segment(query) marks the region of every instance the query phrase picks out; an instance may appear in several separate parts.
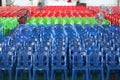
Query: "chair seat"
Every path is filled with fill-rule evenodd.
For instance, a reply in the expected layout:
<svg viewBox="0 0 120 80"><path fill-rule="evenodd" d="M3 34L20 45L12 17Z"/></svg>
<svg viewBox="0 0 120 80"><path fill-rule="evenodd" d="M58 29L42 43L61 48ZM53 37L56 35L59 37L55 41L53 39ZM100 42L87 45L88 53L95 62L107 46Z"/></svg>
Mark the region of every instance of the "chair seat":
<svg viewBox="0 0 120 80"><path fill-rule="evenodd" d="M107 68L114 70L120 70L120 66L108 66Z"/></svg>
<svg viewBox="0 0 120 80"><path fill-rule="evenodd" d="M68 68L66 67L67 68L64 67L55 67L51 69L54 70L64 70Z"/></svg>
<svg viewBox="0 0 120 80"><path fill-rule="evenodd" d="M20 69L27 70L33 68L30 66L26 66L28 67L24 66L17 66L16 69Z"/></svg>
<svg viewBox="0 0 120 80"><path fill-rule="evenodd" d="M0 66L0 70L8 70L12 69L12 66L9 67L7 66L8 67Z"/></svg>
<svg viewBox="0 0 120 80"><path fill-rule="evenodd" d="M47 67L33 67L33 70L49 70L49 68Z"/></svg>
<svg viewBox="0 0 120 80"><path fill-rule="evenodd" d="M99 70L103 69L103 67L89 67L89 70Z"/></svg>
<svg viewBox="0 0 120 80"><path fill-rule="evenodd" d="M73 70L84 70L88 69L88 67L84 67L86 66L82 67L74 67Z"/></svg>

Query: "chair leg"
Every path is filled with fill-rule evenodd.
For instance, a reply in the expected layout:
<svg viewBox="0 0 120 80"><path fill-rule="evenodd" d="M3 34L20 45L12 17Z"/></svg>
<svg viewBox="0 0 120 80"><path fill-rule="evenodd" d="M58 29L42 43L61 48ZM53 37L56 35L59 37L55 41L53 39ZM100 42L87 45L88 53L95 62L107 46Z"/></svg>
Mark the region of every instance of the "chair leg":
<svg viewBox="0 0 120 80"><path fill-rule="evenodd" d="M42 71L45 73L43 73L44 75L44 80L47 80L47 71L46 70Z"/></svg>
<svg viewBox="0 0 120 80"><path fill-rule="evenodd" d="M15 80L17 80L18 74L18 69L16 69Z"/></svg>
<svg viewBox="0 0 120 80"><path fill-rule="evenodd" d="M64 70L65 76L65 80L67 80L67 70L66 69Z"/></svg>
<svg viewBox="0 0 120 80"><path fill-rule="evenodd" d="M53 75L54 73L53 80L56 80L56 71L54 71Z"/></svg>
<svg viewBox="0 0 120 80"><path fill-rule="evenodd" d="M33 80L36 80L35 76L36 72L37 71L33 69Z"/></svg>
<svg viewBox="0 0 120 80"><path fill-rule="evenodd" d="M104 80L104 70L102 68L101 75L102 80Z"/></svg>
<svg viewBox="0 0 120 80"><path fill-rule="evenodd" d="M77 75L78 71L75 71L75 80L77 80Z"/></svg>
<svg viewBox="0 0 120 80"><path fill-rule="evenodd" d="M39 71L36 71L36 75L35 73L36 77L35 76L36 80L38 80L38 77Z"/></svg>
<svg viewBox="0 0 120 80"><path fill-rule="evenodd" d="M90 80L92 80L92 74L91 70L89 70Z"/></svg>
<svg viewBox="0 0 120 80"><path fill-rule="evenodd" d="M28 70L29 74L29 80L33 80L31 78L31 70L30 69Z"/></svg>
<svg viewBox="0 0 120 80"><path fill-rule="evenodd" d="M49 80L49 70L47 70L47 80Z"/></svg>
<svg viewBox="0 0 120 80"><path fill-rule="evenodd" d="M65 75L64 71L65 70L61 71L62 79L63 80L65 80Z"/></svg>
<svg viewBox="0 0 120 80"><path fill-rule="evenodd" d="M8 71L9 73L10 80L12 80L12 71L10 70Z"/></svg>
<svg viewBox="0 0 120 80"><path fill-rule="evenodd" d="M25 79L24 78L24 70L20 70L20 76L21 80Z"/></svg>
<svg viewBox="0 0 120 80"><path fill-rule="evenodd" d="M109 79L110 70L108 68L107 73L106 80L110 80Z"/></svg>
<svg viewBox="0 0 120 80"><path fill-rule="evenodd" d="M86 76L85 78L86 75L86 72L82 72L82 80L85 80Z"/></svg>
<svg viewBox="0 0 120 80"><path fill-rule="evenodd" d="M1 69L2 75L2 80L4 80L4 70L2 71Z"/></svg>
<svg viewBox="0 0 120 80"><path fill-rule="evenodd" d="M101 76L102 78L102 71L99 72L98 70L98 80L102 80Z"/></svg>
<svg viewBox="0 0 120 80"><path fill-rule="evenodd" d="M54 70L52 70L51 76L51 80L55 80L53 79L54 75Z"/></svg>
<svg viewBox="0 0 120 80"><path fill-rule="evenodd" d="M87 69L86 72L86 80L89 80L89 73Z"/></svg>
<svg viewBox="0 0 120 80"><path fill-rule="evenodd" d="M119 71L116 71L115 76L115 80L119 80L118 79L119 75L118 77Z"/></svg>
<svg viewBox="0 0 120 80"><path fill-rule="evenodd" d="M75 77L75 70L72 70L72 80L76 80Z"/></svg>

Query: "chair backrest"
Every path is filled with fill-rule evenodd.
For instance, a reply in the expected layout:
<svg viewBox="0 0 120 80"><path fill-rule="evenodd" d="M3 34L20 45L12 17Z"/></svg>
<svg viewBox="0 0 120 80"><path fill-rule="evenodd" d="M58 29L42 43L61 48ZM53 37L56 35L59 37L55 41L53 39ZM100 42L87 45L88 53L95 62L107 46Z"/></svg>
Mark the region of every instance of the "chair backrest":
<svg viewBox="0 0 120 80"><path fill-rule="evenodd" d="M103 65L103 57L101 52L97 51L96 52L92 51L90 53L89 51L88 58L88 66L93 67L102 67Z"/></svg>
<svg viewBox="0 0 120 80"><path fill-rule="evenodd" d="M41 32L41 37L44 38L48 39L52 37L52 26L47 26L46 28L45 26Z"/></svg>
<svg viewBox="0 0 120 80"><path fill-rule="evenodd" d="M73 54L72 64L73 68L74 68L87 67L87 53L85 52L81 52L79 53L75 52L77 53Z"/></svg>
<svg viewBox="0 0 120 80"><path fill-rule="evenodd" d="M70 38L69 48L71 51L72 52L78 52L83 48L85 47L82 45L82 42L80 42L79 38L72 38L71 40ZM81 47L82 47L82 48L81 49Z"/></svg>
<svg viewBox="0 0 120 80"><path fill-rule="evenodd" d="M28 67L32 66L32 50L31 52L32 48L33 47L23 46L21 49L21 51L18 55L18 59L17 57L18 61L17 65L20 66L24 67Z"/></svg>
<svg viewBox="0 0 120 80"><path fill-rule="evenodd" d="M40 69L44 68L48 68L49 66L49 54L47 53L36 54L38 53L34 54L33 61L33 66L35 67L42 68Z"/></svg>
<svg viewBox="0 0 120 80"><path fill-rule="evenodd" d="M71 24L66 24L65 25L64 24L65 30L67 34L68 39L74 38L77 37L76 34L76 32L74 28Z"/></svg>
<svg viewBox="0 0 120 80"><path fill-rule="evenodd" d="M51 62L52 66L57 67L63 67L64 66L65 68L66 64L66 58L67 44L67 40L66 36L62 36L61 38L59 35L56 35L54 38L52 46L52 51L51 55L52 59L52 64ZM57 36L57 37L56 38L56 36ZM59 36L59 37L58 37L58 36Z"/></svg>
<svg viewBox="0 0 120 80"><path fill-rule="evenodd" d="M43 33L41 37L41 46L40 46L42 50L42 51L46 51L50 53L51 49L52 41L53 36L52 33L52 27L45 27Z"/></svg>
<svg viewBox="0 0 120 80"><path fill-rule="evenodd" d="M85 32L84 28L79 24L75 24L74 26L78 36L81 37L82 37L81 34L82 36Z"/></svg>
<svg viewBox="0 0 120 80"><path fill-rule="evenodd" d="M51 58L51 62L52 68L56 67L61 68L66 67L67 63L66 65L67 60L66 57L67 59L66 54L67 53L63 52L61 53L55 53L51 54L52 60Z"/></svg>
<svg viewBox="0 0 120 80"><path fill-rule="evenodd" d="M57 52L61 53L62 51L65 52L66 52L67 46L67 42L66 38L56 38L58 39L54 39L53 42L52 49L52 53L56 53Z"/></svg>
<svg viewBox="0 0 120 80"><path fill-rule="evenodd" d="M9 51L8 53L4 53L4 50L1 55L0 53L0 67L3 68L7 68L8 67L9 68L13 66L13 53Z"/></svg>
<svg viewBox="0 0 120 80"><path fill-rule="evenodd" d="M37 26L37 28L35 25L31 26L33 25L28 26L31 27L33 32L33 35L30 35L33 37L40 38L41 35L40 34L42 30L42 27Z"/></svg>
<svg viewBox="0 0 120 80"><path fill-rule="evenodd" d="M106 54L106 66L116 66L120 64L119 59L120 55L119 52L115 51L108 51L110 52Z"/></svg>
<svg viewBox="0 0 120 80"><path fill-rule="evenodd" d="M54 27L53 31L53 35L60 35L64 34L64 28L62 24L56 24Z"/></svg>
<svg viewBox="0 0 120 80"><path fill-rule="evenodd" d="M52 41L51 39L47 40L49 39L44 39L40 41L40 43L35 44L35 55L36 53L39 54L45 54L43 53L47 54L45 53L50 54L51 53Z"/></svg>

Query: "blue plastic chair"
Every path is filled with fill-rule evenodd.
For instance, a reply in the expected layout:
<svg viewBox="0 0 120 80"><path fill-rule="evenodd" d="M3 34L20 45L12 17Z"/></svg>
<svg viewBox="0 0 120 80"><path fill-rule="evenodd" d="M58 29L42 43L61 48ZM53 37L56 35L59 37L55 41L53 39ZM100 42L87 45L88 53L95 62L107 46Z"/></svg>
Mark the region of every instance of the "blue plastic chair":
<svg viewBox="0 0 120 80"><path fill-rule="evenodd" d="M12 74L13 62L14 64L13 59L13 53L10 51L6 51L6 49L3 49L6 47L8 48L8 46L3 45L0 47L0 70L2 71L3 70L7 70L9 72L9 76L10 76L9 80L13 80L12 78ZM4 73L2 73L2 80L4 77ZM5 46L4 48L2 46ZM8 53L5 53L6 52Z"/></svg>
<svg viewBox="0 0 120 80"><path fill-rule="evenodd" d="M50 80L49 75L50 77L50 73L48 72L50 72L49 65L49 53L45 52L47 53L42 52L44 53L39 53L35 52L33 60L33 80L35 80L35 77L36 71L41 70L42 70L46 73L43 74L46 74L44 78L47 80ZM37 47L39 47L38 45Z"/></svg>
<svg viewBox="0 0 120 80"><path fill-rule="evenodd" d="M20 48L20 52L18 54L17 61L16 72L15 76L15 80L17 80L18 74L19 69L21 72L21 78L23 78L23 74L22 71L24 70L28 70L29 76L29 80L32 80L31 75L32 61L32 50L31 52L32 48L31 46L23 46Z"/></svg>
<svg viewBox="0 0 120 80"><path fill-rule="evenodd" d="M71 57L71 48L74 44L75 40L76 42L77 36L76 32L74 28L71 24L65 24L64 26L65 28L63 29L65 29L68 40L67 44L68 42L67 47L68 45L67 52L68 50L67 54L67 57ZM69 63L68 68L70 68L71 70L72 65L71 64L72 62L69 58L68 63Z"/></svg>
<svg viewBox="0 0 120 80"><path fill-rule="evenodd" d="M63 74L64 76L65 74L65 80L67 80L67 69L66 56L65 54L52 54L52 56L51 54L52 58L51 62L52 60L51 65L52 69L50 70L52 70L51 75L51 80L56 80L54 79L55 75L55 71L57 70L61 70L63 72L62 75L62 80L64 80Z"/></svg>
<svg viewBox="0 0 120 80"><path fill-rule="evenodd" d="M62 75L62 80L67 80L67 58L66 51L67 47L66 43L67 45L67 40L65 36L61 37L58 35L56 36L58 37L54 37L53 44L52 45L51 60L51 80L55 80L55 76L56 70L59 70L63 72Z"/></svg>
<svg viewBox="0 0 120 80"><path fill-rule="evenodd" d="M66 32L68 39L68 45L70 42L69 43L70 39L78 37L77 36L76 32L74 28L74 26L73 28L71 24L65 24L64 27L66 28L64 28Z"/></svg>
<svg viewBox="0 0 120 80"><path fill-rule="evenodd" d="M53 26L53 35L61 35L59 36L64 35L64 26L61 24L57 24Z"/></svg>
<svg viewBox="0 0 120 80"><path fill-rule="evenodd" d="M106 55L106 61L107 73L106 80L109 80L110 74L111 71L114 70L120 70L120 64L119 60L120 56L120 52L116 51L111 51L107 54ZM118 77L116 77L117 79L118 80ZM118 76L118 73L117 74Z"/></svg>
<svg viewBox="0 0 120 80"><path fill-rule="evenodd" d="M79 52L83 50L84 50L84 46L82 46L82 44L79 39L80 38L72 38L70 39L69 48L69 67L72 68L72 61L74 53L75 52Z"/></svg>
<svg viewBox="0 0 120 80"><path fill-rule="evenodd" d="M77 33L77 37L79 37L82 41L84 39L85 31L85 30L82 25L76 24L74 26Z"/></svg>
<svg viewBox="0 0 120 80"><path fill-rule="evenodd" d="M80 71L84 71L85 73L85 75L86 79L85 78L83 79L82 77L82 80L87 80L89 79L88 72L88 68L87 64L88 60L87 61L87 56L86 52L82 51L84 52L74 52L72 62L72 80L76 80L77 76L77 72ZM84 74L83 73L83 75L84 75Z"/></svg>
<svg viewBox="0 0 120 80"><path fill-rule="evenodd" d="M103 56L101 52L97 51L89 51L88 54L89 52L88 57L88 64L87 62L88 65L90 77L90 80L92 80L92 76L91 71L98 71L99 69L100 73L98 74L101 74L101 79L98 80L104 80L104 73L103 60Z"/></svg>
<svg viewBox="0 0 120 80"><path fill-rule="evenodd" d="M49 27L44 27L42 31L41 32L41 37L42 37L46 39L51 39L53 31L51 30L53 30L52 26L47 26Z"/></svg>

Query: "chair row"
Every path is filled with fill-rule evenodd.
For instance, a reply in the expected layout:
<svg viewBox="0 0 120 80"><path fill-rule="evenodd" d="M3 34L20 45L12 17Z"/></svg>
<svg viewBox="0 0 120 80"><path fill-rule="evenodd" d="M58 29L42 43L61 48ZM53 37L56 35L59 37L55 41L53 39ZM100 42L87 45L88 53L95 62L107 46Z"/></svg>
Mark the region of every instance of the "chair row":
<svg viewBox="0 0 120 80"><path fill-rule="evenodd" d="M99 24L94 17L86 17L80 18L82 17L69 17L71 18L67 17L62 17L64 18L60 17L55 18L57 17L49 17L51 18L47 17L32 17L28 19L26 23L29 24L38 24L36 25L41 24L46 24L44 25L49 24L84 24L82 25L87 24L91 24L91 25L95 24ZM102 24L109 24L111 23L107 20L103 20Z"/></svg>
<svg viewBox="0 0 120 80"><path fill-rule="evenodd" d="M26 22L26 24L37 24L35 25L42 24L46 25L49 24L54 24L52 25L57 24L64 24L62 25L67 24L83 24L81 25L87 24L91 24L91 25L95 24L99 24L96 20L95 18L91 17L83 17L85 18L77 17L78 18L74 17L70 17L72 18L67 17L61 18L63 17L56 17L58 18L54 17L49 17L51 18L47 17L42 18L44 17L35 17L37 18L33 17L30 17ZM20 23L18 23L18 18L7 18L3 17L5 18L0 18L0 22L1 30L0 32L4 35L5 34L9 34L10 30L16 29L14 28L18 26L16 25ZM103 20L102 24L109 24L111 23L107 20Z"/></svg>
<svg viewBox="0 0 120 80"><path fill-rule="evenodd" d="M66 14L67 12L68 14L68 10L70 14L71 13L74 11L76 14L76 10L78 13L78 11L82 13L90 13L93 15L86 14L89 16L93 16L94 14L95 13L86 8L81 6L77 7L78 6L69 7L71 6L66 7L64 6L60 6L56 7L58 6L54 7L50 6L46 6L41 10L40 11L39 7L33 7L27 6L29 7L1 7L0 10L1 11L0 16L3 17L16 17L17 15L18 10L22 9L26 9L30 11L31 14L35 16L35 15L40 16L38 13L43 14L41 13L46 12L46 16L48 12L49 13L53 13L55 10L56 14L59 12L63 13L64 10ZM80 8L81 11L79 11Z"/></svg>

